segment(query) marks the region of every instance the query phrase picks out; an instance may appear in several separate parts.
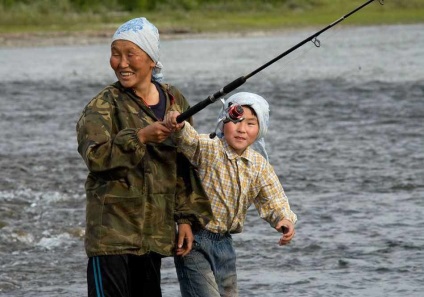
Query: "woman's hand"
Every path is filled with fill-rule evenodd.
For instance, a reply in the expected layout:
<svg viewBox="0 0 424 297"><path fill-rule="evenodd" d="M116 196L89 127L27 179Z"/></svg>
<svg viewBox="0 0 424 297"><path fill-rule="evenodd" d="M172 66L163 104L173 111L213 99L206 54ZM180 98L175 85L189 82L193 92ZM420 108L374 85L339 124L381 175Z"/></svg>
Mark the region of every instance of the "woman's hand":
<svg viewBox="0 0 424 297"><path fill-rule="evenodd" d="M175 111L169 111L166 115L164 121L163 121L166 127L173 131L173 132L181 130L184 126L184 121L181 123L177 123L177 118L180 114L179 112Z"/></svg>
<svg viewBox="0 0 424 297"><path fill-rule="evenodd" d="M179 256L184 256L188 254L191 251L194 238L190 224L178 224L178 229L177 244L176 255Z"/></svg>
<svg viewBox="0 0 424 297"><path fill-rule="evenodd" d="M173 132L162 122L154 122L146 127L139 130L137 134L137 135L142 143L160 143L164 141Z"/></svg>

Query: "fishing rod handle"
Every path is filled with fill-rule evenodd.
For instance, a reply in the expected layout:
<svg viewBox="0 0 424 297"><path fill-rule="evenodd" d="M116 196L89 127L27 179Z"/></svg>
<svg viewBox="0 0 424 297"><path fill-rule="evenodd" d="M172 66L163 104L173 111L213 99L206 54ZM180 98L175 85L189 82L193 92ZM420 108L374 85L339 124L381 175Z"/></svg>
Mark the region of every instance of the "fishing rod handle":
<svg viewBox="0 0 424 297"><path fill-rule="evenodd" d="M201 101L195 105L179 115L176 119L179 124L204 108L217 100L223 96L234 90L246 82L246 79L243 75L225 86L220 90L202 101Z"/></svg>

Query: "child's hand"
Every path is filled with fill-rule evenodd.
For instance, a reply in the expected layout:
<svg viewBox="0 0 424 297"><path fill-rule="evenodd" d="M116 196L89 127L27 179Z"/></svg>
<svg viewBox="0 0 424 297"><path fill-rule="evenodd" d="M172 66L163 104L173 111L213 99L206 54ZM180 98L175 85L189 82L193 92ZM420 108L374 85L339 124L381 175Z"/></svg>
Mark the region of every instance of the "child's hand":
<svg viewBox="0 0 424 297"><path fill-rule="evenodd" d="M279 241L279 245L285 245L289 243L294 236L295 235L295 231L294 226L292 222L286 219L283 219L277 224L276 229L281 232L283 233L283 234Z"/></svg>
<svg viewBox="0 0 424 297"><path fill-rule="evenodd" d="M177 131L181 130L184 126L184 122L180 123L177 123L177 118L180 114L179 112L175 111L169 111L165 116L165 120L164 118L163 122L167 128L174 132Z"/></svg>

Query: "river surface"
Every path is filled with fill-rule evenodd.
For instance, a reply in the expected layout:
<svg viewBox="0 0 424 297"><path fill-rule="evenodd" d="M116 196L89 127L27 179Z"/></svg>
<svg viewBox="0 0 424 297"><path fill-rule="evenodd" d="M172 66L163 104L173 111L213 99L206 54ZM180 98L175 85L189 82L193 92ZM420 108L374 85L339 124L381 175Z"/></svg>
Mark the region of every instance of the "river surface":
<svg viewBox="0 0 424 297"><path fill-rule="evenodd" d="M240 296L382 296L422 296L424 282L424 25L349 28L338 25L320 36L321 47L317 48L310 42L252 77L236 91L250 91L263 95L271 104L271 119L267 143L268 153L286 191L293 209L298 215L297 233L291 245L278 247L279 234L259 218L254 208L250 208L244 232L233 236L237 253ZM83 244L85 217L84 183L87 170L77 151L75 124L85 104L115 78L109 66L109 43L80 46L59 46L28 48L0 48L0 296L27 297L86 296L86 257ZM303 29L266 36L203 38L163 41L161 47L166 81L179 87L193 105L238 77L249 73L317 31ZM179 289L172 258L163 260L162 279L164 297L179 297ZM220 102L215 102L194 116L199 132L212 133Z"/></svg>

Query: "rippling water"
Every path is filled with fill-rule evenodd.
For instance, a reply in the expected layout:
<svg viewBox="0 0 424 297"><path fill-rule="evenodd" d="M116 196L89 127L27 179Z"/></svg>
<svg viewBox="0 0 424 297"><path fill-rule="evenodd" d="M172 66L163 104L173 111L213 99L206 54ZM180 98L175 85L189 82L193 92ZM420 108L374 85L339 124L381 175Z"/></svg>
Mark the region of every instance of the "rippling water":
<svg viewBox="0 0 424 297"><path fill-rule="evenodd" d="M250 209L244 233L234 236L238 259L240 296L420 296L424 286L424 236L424 25L351 28L337 27L320 36L321 48L308 44L254 76L238 89L259 93L269 100L272 108L270 132L267 141L270 158L281 179L294 210L299 216L296 237L288 247L278 247L278 234L258 217L254 208ZM79 46L0 49L0 161L1 173L0 196L0 296L86 296L85 274L86 258L83 245L85 202L83 185L87 171L76 150L75 126L79 113L87 102L115 77L108 66L109 45ZM167 80L180 88L192 104L202 100L239 76L247 74L310 35L313 31L301 30L277 35L235 38L168 40L162 42L162 56ZM163 261L163 296L180 296L172 259ZM199 131L207 133L212 132L216 113L220 107L218 101L197 114L195 120Z"/></svg>

